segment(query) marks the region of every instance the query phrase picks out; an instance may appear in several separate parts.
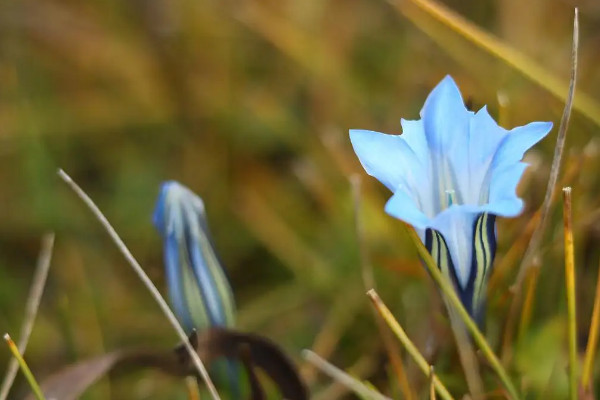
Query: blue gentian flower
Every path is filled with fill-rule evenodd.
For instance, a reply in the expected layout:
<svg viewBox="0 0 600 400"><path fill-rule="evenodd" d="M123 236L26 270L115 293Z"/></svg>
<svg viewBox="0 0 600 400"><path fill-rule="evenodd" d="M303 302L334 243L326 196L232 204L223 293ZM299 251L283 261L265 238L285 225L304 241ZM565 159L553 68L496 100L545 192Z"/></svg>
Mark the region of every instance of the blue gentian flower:
<svg viewBox="0 0 600 400"><path fill-rule="evenodd" d="M175 181L169 181L162 184L153 219L154 223L164 239L164 257L169 298L175 313L184 329L190 334L194 330L200 331L213 327L226 327L230 328L234 326L235 306L233 294L228 279L215 250L207 224L203 201L189 189ZM211 368L221 380L228 379L231 399L240 399L240 365L231 359L215 363Z"/></svg>
<svg viewBox="0 0 600 400"><path fill-rule="evenodd" d="M552 122L534 122L508 131L496 124L485 107L476 112L469 111L465 106L458 87L450 76L446 76L429 95L420 113L421 120L401 120L402 135L390 135L364 130L350 130L350 137L354 150L367 173L382 182L393 194L385 206L387 213L413 226L443 273L452 280L465 306L473 317L479 317L496 248L495 216L515 217L523 210L523 201L516 195L516 187L527 165L521 161L525 152L549 133L552 127Z"/></svg>
<svg viewBox="0 0 600 400"><path fill-rule="evenodd" d="M194 329L201 330L214 326L233 327L235 308L232 291L225 272L217 255L208 229L203 201L189 189L175 181L169 181L162 184L153 219L155 225L163 237L164 243L164 257L169 297L173 308L184 329L189 333Z"/></svg>

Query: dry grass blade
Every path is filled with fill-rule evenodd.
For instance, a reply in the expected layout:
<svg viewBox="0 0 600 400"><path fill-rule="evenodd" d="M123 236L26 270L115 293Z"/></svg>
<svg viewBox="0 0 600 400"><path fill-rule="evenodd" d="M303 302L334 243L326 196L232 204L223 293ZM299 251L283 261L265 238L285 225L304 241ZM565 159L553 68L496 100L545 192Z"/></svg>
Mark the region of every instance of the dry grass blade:
<svg viewBox="0 0 600 400"><path fill-rule="evenodd" d="M520 287L533 258L537 255L541 239L552 202L552 197L558 178L565 145L567 131L574 99L577 76L577 67L579 36L578 10L576 7L575 12L573 32L572 62L571 77L568 95L561 120L556 143L551 170L543 203L541 209L540 219L531 239L529 246L523 258L519 271L515 285Z"/></svg>
<svg viewBox="0 0 600 400"><path fill-rule="evenodd" d="M573 28L572 63L570 83L567 99L563 112L558 133L551 169L544 200L540 209L541 211L539 220L521 262L515 283L512 288L513 293L513 297L509 311L504 336L503 360L505 361L509 358L508 354L516 320L521 296L522 284L533 261L538 255L539 247L545 228L548 215L552 204L553 196L558 177L566 139L566 135L573 105L577 76L577 68L579 37L578 8L575 8Z"/></svg>
<svg viewBox="0 0 600 400"><path fill-rule="evenodd" d="M568 93L566 84L555 75L527 55L508 45L496 37L477 26L452 10L441 4L431 0L387 0L428 35L431 33L421 25L408 5L412 4L452 30L520 72L529 79L545 89L561 101L565 99L565 93ZM600 126L600 104L586 93L581 93L574 104L573 108Z"/></svg>
<svg viewBox="0 0 600 400"><path fill-rule="evenodd" d="M530 269L526 283L526 288L525 297L522 310L517 337L517 340L521 340L525 334L528 330L535 300L535 294L537 286L540 269L540 265L535 265L535 267Z"/></svg>
<svg viewBox="0 0 600 400"><path fill-rule="evenodd" d="M360 194L361 184L361 179L359 175L352 175L350 179L352 190L354 206L354 213L356 237L358 245L363 282L366 290L376 287L371 262L370 264L364 237L364 233L362 221L360 214L361 206L361 198ZM383 344L390 359L392 367L400 385L404 399L409 400L416 398L405 371L406 371L404 364L400 355L400 351L389 330L385 328L385 324L379 314L374 314L379 332L383 341Z"/></svg>
<svg viewBox="0 0 600 400"><path fill-rule="evenodd" d="M367 293L377 311L386 322L408 352L425 375L429 376L431 373L431 367L427 361L418 349L410 339L402 327L394 317L391 312L383 302L375 290L371 289ZM431 379L432 379L436 390L442 399L447 400L452 400L453 398L441 381L434 374Z"/></svg>
<svg viewBox="0 0 600 400"><path fill-rule="evenodd" d="M45 285L48 272L51 262L55 236L54 233L47 233L42 240L42 244L30 290L26 306L24 320L21 329L21 333L17 347L20 353L24 354L31 334ZM0 392L0 400L5 400L9 393L13 382L19 367L17 358L12 358L9 364Z"/></svg>
<svg viewBox="0 0 600 400"><path fill-rule="evenodd" d="M434 383L433 376L434 378L434 367L432 366L430 367L429 382L429 394L430 400L436 400L435 388Z"/></svg>
<svg viewBox="0 0 600 400"><path fill-rule="evenodd" d="M27 364L23 358L16 345L7 332L4 336L4 339L8 346L13 356L17 361L22 372L29 384L37 400L45 400L45 396L42 392L40 387Z"/></svg>
<svg viewBox="0 0 600 400"><path fill-rule="evenodd" d="M103 226L140 279L150 292L173 327L190 356L193 363L206 385L211 395L214 400L221 400L212 381L211 380L205 367L199 356L190 344L187 336L168 305L141 266L133 256L122 240L106 218L87 194L60 168L58 172L59 177L73 190L88 207Z"/></svg>
<svg viewBox="0 0 600 400"><path fill-rule="evenodd" d="M469 392L474 399L480 399L484 397L483 390L483 384L480 371L479 363L472 343L467 332L466 327L459 316L447 300L445 303L450 321L451 328L455 339L460 362L462 366Z"/></svg>
<svg viewBox="0 0 600 400"><path fill-rule="evenodd" d="M587 345L585 354L583 371L582 374L582 386L584 390L590 389L590 384L592 376L596 351L597 350L599 326L600 322L600 272L598 275L596 289L593 311L589 332ZM599 264L599 272L600 270L600 262Z"/></svg>
<svg viewBox="0 0 600 400"><path fill-rule="evenodd" d="M303 357L309 362L336 381L346 386L353 391L364 398L376 400L391 400L391 399L375 391L356 379L346 373L328 362L310 350L303 350Z"/></svg>
<svg viewBox="0 0 600 400"><path fill-rule="evenodd" d="M577 342L576 309L576 300L575 295L576 291L575 272L574 247L572 217L572 205L571 188L567 187L563 189L563 212L564 234L565 272L565 281L567 297L568 321L569 365L569 388L571 400L577 400L578 386L577 377L578 365Z"/></svg>

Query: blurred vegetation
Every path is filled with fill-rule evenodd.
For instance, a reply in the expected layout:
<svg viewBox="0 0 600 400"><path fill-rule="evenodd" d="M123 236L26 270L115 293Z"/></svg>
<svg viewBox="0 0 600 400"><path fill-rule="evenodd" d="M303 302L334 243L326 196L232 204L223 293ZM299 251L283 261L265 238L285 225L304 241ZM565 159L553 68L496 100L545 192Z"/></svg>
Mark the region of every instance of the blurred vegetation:
<svg viewBox="0 0 600 400"><path fill-rule="evenodd" d="M300 364L316 399L350 397L299 359L300 350L307 347L395 398L399 396L362 283L349 176L363 172L347 140L349 127L400 133L399 118L416 119L428 92L445 74L451 74L476 110L485 104L508 128L534 120L554 120L554 132L526 156L531 165L519 189L528 207L518 219L500 220L495 282L490 288L486 332L491 345L499 351L514 276L528 236L525 228L543 197L563 102L504 63L405 1L397 7L383 0L276 1L156 0L103 1L27 0L0 3L0 331L17 336L42 233L56 231L56 247L47 287L26 357L34 373L41 378L65 364L129 344L148 344L168 348L178 342L163 316L98 223L56 176L56 167L64 168L96 201L159 288L164 288L161 242L150 221L160 182L176 178L204 198L216 245L229 272L239 308L239 329L263 334L281 344ZM453 393L464 393L466 386L439 296L420 264L415 251L398 222L382 211L389 194L377 181L364 178L362 190L366 242L380 294ZM580 5L580 62L578 91L600 100L600 8L594 0L467 1L449 0L444 4L531 58L567 83L569 74L573 5ZM539 276L530 325L515 341L510 371L521 390L547 398L565 398L567 357L561 210L555 205L543 243L543 267ZM600 197L598 125L578 112L573 114L560 182L573 187L580 333L582 351L587 337L600 254ZM184 383L150 372L100 381L85 399L186 399ZM407 372L413 389L426 393L427 380L406 357ZM14 393L16 399L27 389L20 375ZM6 365L11 354L0 350L0 365ZM500 113L498 93L509 101ZM496 385L492 374L486 372L488 385Z"/></svg>

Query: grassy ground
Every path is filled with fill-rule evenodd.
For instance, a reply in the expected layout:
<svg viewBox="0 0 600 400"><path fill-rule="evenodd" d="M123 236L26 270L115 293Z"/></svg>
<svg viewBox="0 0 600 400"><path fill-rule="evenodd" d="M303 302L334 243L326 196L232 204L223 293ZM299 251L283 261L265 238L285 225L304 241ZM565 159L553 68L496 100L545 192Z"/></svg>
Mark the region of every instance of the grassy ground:
<svg viewBox="0 0 600 400"><path fill-rule="evenodd" d="M476 110L485 104L506 128L537 120L554 120L555 130L526 157L531 164L519 189L528 206L519 218L498 221L498 253L490 289L485 333L494 350L502 355L503 331L510 303L510 291L530 232L526 229L543 198L570 70L573 5L569 0L445 1L446 5L556 78L559 86L528 64L520 69L513 52L503 60L407 0L394 3L381 0L279 1L142 0L89 2L27 0L0 4L0 330L17 337L42 233L56 231L56 248L44 296L26 357L35 375L41 377L70 362L126 345L143 343L168 348L178 341L156 306L99 225L54 173L61 166L94 198L159 288L164 289L161 241L150 220L161 180L178 179L203 197L218 250L230 274L238 305L239 329L258 332L279 342L300 365L316 398L343 398L343 393L331 394L331 381L301 361L300 350L307 347L395 398L399 397L362 282L349 177L355 173L363 175L361 216L364 222L364 237L380 294L454 395L465 393L466 386L441 302L400 223L383 213L387 190L363 173L348 140L348 128L362 128L399 134L401 117L415 119L430 89L446 74L451 74ZM600 252L600 158L597 135L600 123L600 100L600 9L593 0L580 3L580 58L577 99L568 136L560 184L573 186L579 335L582 354L587 338ZM531 320L518 326L506 366L520 390L534 398L566 398L567 390L566 302L564 290L562 215L559 196L551 212L541 247L541 268L531 300ZM181 381L152 372L101 380L84 399L185 399L185 387ZM406 355L402 354L413 390L426 394L427 380ZM499 387L493 372L484 367L486 389ZM13 396L27 389L19 376ZM6 365L11 353L1 350L0 365Z"/></svg>

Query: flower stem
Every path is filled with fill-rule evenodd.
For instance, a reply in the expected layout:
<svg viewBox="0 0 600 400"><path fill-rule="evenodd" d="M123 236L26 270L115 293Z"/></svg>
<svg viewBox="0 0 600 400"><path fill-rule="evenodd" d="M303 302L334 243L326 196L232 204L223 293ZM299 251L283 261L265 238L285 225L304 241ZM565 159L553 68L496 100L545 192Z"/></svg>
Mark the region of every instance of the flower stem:
<svg viewBox="0 0 600 400"><path fill-rule="evenodd" d="M472 398L476 400L484 399L483 386L481 379L479 364L472 344L465 328L465 324L461 321L460 317L449 303L445 301L446 306L450 320L451 327L456 341L458 355L464 372L468 388Z"/></svg>
<svg viewBox="0 0 600 400"><path fill-rule="evenodd" d="M569 364L569 391L571 400L577 400L577 346L576 327L575 274L574 249L572 225L572 211L571 188L566 186L563 190L563 216L564 230L565 262L565 279L567 299L568 319Z"/></svg>
<svg viewBox="0 0 600 400"><path fill-rule="evenodd" d="M44 394L41 389L32 373L27 364L23 358L16 345L7 332L4 336L4 339L6 342L15 359L17 360L20 367L32 390L37 400L45 400Z"/></svg>
<svg viewBox="0 0 600 400"><path fill-rule="evenodd" d="M463 305L450 282L444 277L427 250L424 246L416 232L409 225L404 224L410 237L417 248L418 252L428 269L433 279L438 285L446 297L448 301L458 314L471 334L473 338L490 364L492 368L497 374L507 390L510 398L514 400L521 399L515 387L511 381L507 373L476 324L470 316Z"/></svg>
<svg viewBox="0 0 600 400"><path fill-rule="evenodd" d="M423 372L426 375L431 377L432 383L441 398L445 400L453 400L453 398L446 388L433 372L430 365L410 339L402 327L394 317L391 312L383 302L375 290L371 289L367 293L373 303L375 308L391 329L403 345L407 351L413 358L418 366Z"/></svg>

